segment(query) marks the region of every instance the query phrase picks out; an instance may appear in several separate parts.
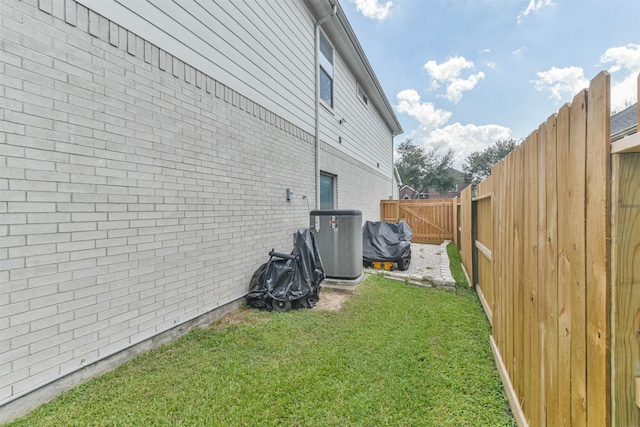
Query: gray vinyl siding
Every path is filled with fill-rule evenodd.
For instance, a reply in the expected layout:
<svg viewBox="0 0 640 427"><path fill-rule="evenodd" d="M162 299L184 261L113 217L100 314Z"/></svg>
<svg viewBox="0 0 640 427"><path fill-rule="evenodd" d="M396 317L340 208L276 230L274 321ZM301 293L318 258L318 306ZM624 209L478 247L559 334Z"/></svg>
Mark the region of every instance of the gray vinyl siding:
<svg viewBox="0 0 640 427"><path fill-rule="evenodd" d="M391 180L392 172L391 164L392 160L392 134L371 102L366 106L358 97L356 90L356 79L342 60L341 55L337 52L334 67L334 108L332 114L323 108L321 132L323 140L351 157L385 175ZM339 124L339 119L345 118L347 123ZM339 143L339 137L342 137L342 143Z"/></svg>
<svg viewBox="0 0 640 427"><path fill-rule="evenodd" d="M215 77L222 83L309 132L314 132L314 51L313 20L301 1L239 1L192 1L146 0L127 1L121 0L80 0L79 2L110 20L135 31L141 37L202 72Z"/></svg>
<svg viewBox="0 0 640 427"><path fill-rule="evenodd" d="M310 133L314 133L314 20L301 0L269 1L247 0L195 1L145 0L80 0L79 2L116 23L135 29L138 35L204 73L213 76L222 83ZM341 52L334 50L334 106L333 110L321 109L320 137L323 141L391 179L392 134L371 102L366 107L358 98L356 92L356 79L341 58ZM348 121L342 125L337 124L342 117Z"/></svg>

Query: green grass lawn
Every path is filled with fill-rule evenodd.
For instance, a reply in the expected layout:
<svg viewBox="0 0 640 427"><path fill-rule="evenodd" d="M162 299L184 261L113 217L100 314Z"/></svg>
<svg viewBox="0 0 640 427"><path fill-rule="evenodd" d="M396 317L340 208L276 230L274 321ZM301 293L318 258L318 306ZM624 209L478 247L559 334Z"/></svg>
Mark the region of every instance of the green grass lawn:
<svg viewBox="0 0 640 427"><path fill-rule="evenodd" d="M450 270L454 279L456 283L456 289L461 290L468 289L469 283L462 267L461 255L459 251L454 243L449 243L447 246L447 251L450 262Z"/></svg>
<svg viewBox="0 0 640 427"><path fill-rule="evenodd" d="M514 425L489 346L490 327L474 292L463 287L453 292L416 287L373 275L360 286L341 311L299 310L282 313L243 309L233 315L234 322L223 321L207 329L199 329L170 344L136 358L118 369L78 387L10 425L21 426L164 426L492 426Z"/></svg>

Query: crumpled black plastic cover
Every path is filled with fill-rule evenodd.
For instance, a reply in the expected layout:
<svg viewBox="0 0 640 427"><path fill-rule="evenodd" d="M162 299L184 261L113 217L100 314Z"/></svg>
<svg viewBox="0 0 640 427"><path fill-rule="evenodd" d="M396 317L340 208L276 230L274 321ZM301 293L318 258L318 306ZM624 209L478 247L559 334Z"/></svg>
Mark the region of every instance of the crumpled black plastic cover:
<svg viewBox="0 0 640 427"><path fill-rule="evenodd" d="M366 221L363 227L363 259L365 262L384 261L395 261L412 256L410 247L412 236L412 231L409 225L405 221L401 221L397 224L386 222L378 222Z"/></svg>
<svg viewBox="0 0 640 427"><path fill-rule="evenodd" d="M260 266L254 273L251 279L249 292L245 298L248 304L254 307L271 309L271 300L292 301L292 307L305 308L313 308L319 299L320 283L326 278L314 235L309 228L301 228L294 234L294 247L289 260L280 257L276 254L271 255L268 261Z"/></svg>

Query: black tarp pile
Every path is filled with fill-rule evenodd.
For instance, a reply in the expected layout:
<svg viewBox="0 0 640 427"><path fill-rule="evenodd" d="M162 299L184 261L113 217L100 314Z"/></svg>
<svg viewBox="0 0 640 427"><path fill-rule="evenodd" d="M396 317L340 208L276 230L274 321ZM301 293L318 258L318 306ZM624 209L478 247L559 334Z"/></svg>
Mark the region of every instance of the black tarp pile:
<svg viewBox="0 0 640 427"><path fill-rule="evenodd" d="M290 255L278 253L271 251L269 260L258 268L254 273L251 279L249 292L245 298L248 304L253 307L279 311L286 311L292 308L313 308L319 299L320 283L326 278L314 236L309 228L301 228L294 234L294 248Z"/></svg>
<svg viewBox="0 0 640 427"><path fill-rule="evenodd" d="M376 222L366 221L363 227L363 260L366 265L370 265L373 262L385 261L390 262L396 262L399 270L406 270L409 266L411 259L411 247L412 231L409 225L405 221L401 221L397 224L386 222Z"/></svg>

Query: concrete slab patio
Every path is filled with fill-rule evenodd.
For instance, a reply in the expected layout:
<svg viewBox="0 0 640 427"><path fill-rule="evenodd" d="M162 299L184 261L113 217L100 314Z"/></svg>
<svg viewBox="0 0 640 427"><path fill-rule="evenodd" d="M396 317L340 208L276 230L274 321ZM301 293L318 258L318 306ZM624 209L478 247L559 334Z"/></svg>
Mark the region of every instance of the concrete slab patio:
<svg viewBox="0 0 640 427"><path fill-rule="evenodd" d="M403 281L420 286L439 288L450 290L455 290L455 281L452 276L450 270L449 259L446 248L450 241L446 240L440 245L412 243L411 247L412 251L412 258L409 268L405 271L382 271L369 268L365 269L365 273L372 274L383 274L390 278Z"/></svg>

